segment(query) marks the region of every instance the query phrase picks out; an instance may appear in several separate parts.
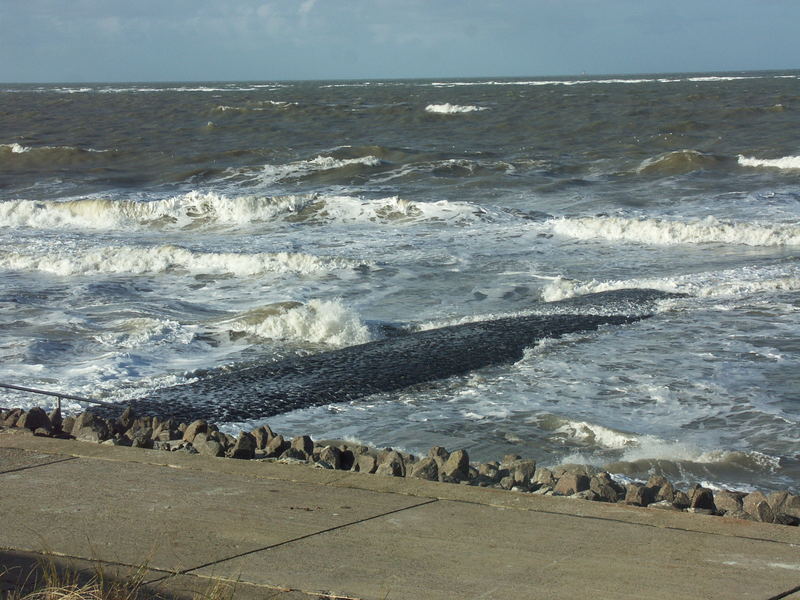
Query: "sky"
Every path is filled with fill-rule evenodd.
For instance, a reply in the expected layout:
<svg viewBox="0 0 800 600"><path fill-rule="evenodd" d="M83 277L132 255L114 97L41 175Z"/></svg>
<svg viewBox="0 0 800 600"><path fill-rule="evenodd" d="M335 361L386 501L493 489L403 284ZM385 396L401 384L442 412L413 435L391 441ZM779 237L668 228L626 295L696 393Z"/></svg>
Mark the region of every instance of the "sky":
<svg viewBox="0 0 800 600"><path fill-rule="evenodd" d="M568 75L723 71L800 68L800 38L796 31L800 18L800 0L159 0L0 0L0 82L83 82L344 79Z"/></svg>

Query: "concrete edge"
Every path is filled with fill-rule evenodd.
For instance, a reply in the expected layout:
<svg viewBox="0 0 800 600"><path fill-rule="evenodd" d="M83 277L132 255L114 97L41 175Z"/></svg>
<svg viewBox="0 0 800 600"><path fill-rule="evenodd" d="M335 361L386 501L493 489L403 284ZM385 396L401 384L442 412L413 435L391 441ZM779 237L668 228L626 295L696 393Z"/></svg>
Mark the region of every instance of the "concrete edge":
<svg viewBox="0 0 800 600"><path fill-rule="evenodd" d="M463 485L441 483L409 478L398 478L344 471L326 470L305 465L211 457L177 452L102 445L74 440L63 440L16 433L10 434L2 433L0 437L0 447L12 448L87 459L145 464L162 467L214 472L238 476L405 495L424 498L472 503L507 509L531 511L611 521L633 525L674 529L699 534L720 535L800 546L800 528L718 517L548 496Z"/></svg>

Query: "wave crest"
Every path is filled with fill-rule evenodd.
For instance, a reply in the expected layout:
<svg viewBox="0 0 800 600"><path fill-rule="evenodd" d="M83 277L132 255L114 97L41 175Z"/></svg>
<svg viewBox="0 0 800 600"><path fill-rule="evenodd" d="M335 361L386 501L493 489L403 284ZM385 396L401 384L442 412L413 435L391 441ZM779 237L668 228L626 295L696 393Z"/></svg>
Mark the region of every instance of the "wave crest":
<svg viewBox="0 0 800 600"><path fill-rule="evenodd" d="M636 172L640 174L657 175L675 175L689 173L695 171L718 167L730 160L722 157L712 155L693 150L684 149L670 152L646 159L637 167Z"/></svg>
<svg viewBox="0 0 800 600"><path fill-rule="evenodd" d="M52 252L42 256L8 251L0 259L0 268L7 270L46 272L62 276L128 273L137 275L177 272L186 272L196 274L231 274L237 276L253 276L268 273L298 273L305 274L322 273L355 267L359 263L338 258L323 258L307 254L282 252L249 254L202 252L195 252L172 244L154 247L115 246L68 254L59 254Z"/></svg>
<svg viewBox="0 0 800 600"><path fill-rule="evenodd" d="M433 104L427 105L425 109L427 113L442 114L459 114L484 111L489 110L488 107L483 107L472 105L456 105L448 103L441 104Z"/></svg>
<svg viewBox="0 0 800 600"><path fill-rule="evenodd" d="M325 344L340 347L369 342L371 338L368 327L363 323L358 314L347 308L340 301L326 301L314 299L305 304L290 302L273 304L249 311L225 323L230 330L269 339Z"/></svg>
<svg viewBox="0 0 800 600"><path fill-rule="evenodd" d="M738 155L738 163L740 166L757 168L761 167L768 168L773 168L785 170L800 170L800 156L787 156L776 159L760 159Z"/></svg>
<svg viewBox="0 0 800 600"><path fill-rule="evenodd" d="M723 222L713 217L687 222L648 218L606 217L587 217L583 218L563 218L553 222L554 233L567 237L584 240L597 239L659 245L718 243L753 246L787 246L800 245L800 226L789 224L766 224Z"/></svg>

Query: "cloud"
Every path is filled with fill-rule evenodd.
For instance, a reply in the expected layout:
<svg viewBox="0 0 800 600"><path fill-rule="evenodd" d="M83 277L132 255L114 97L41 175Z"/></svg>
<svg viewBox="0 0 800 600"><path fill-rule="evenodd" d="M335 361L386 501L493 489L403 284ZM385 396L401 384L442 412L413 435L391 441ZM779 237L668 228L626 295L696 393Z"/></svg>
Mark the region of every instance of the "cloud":
<svg viewBox="0 0 800 600"><path fill-rule="evenodd" d="M318 0L304 0L301 4L298 11L300 15L304 16L309 14L313 9L317 1Z"/></svg>

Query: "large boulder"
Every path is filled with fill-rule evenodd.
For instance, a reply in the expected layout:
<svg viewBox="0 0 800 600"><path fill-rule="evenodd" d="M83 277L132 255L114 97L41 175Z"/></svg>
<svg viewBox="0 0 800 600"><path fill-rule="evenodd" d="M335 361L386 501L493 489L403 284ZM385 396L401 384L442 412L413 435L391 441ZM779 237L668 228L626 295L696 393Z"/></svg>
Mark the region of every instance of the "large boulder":
<svg viewBox="0 0 800 600"><path fill-rule="evenodd" d="M694 509L700 509L714 511L716 510L714 500L713 491L698 484L696 484L690 488L688 494L690 502L689 508Z"/></svg>
<svg viewBox="0 0 800 600"><path fill-rule="evenodd" d="M312 438L306 435L301 435L292 439L290 446L293 449L304 454L305 458L302 460L308 460L313 455L314 445Z"/></svg>
<svg viewBox="0 0 800 600"><path fill-rule="evenodd" d="M556 495L570 496L589 489L590 483L590 478L586 474L575 472L571 473L565 471L558 480L552 492Z"/></svg>
<svg viewBox="0 0 800 600"><path fill-rule="evenodd" d="M321 449L318 455L318 460L328 464L334 469L341 469L341 459L342 451L337 447L328 445Z"/></svg>
<svg viewBox="0 0 800 600"><path fill-rule="evenodd" d="M109 439L110 435L109 427L105 421L88 410L77 417L72 428L72 435L78 440L98 443Z"/></svg>
<svg viewBox="0 0 800 600"><path fill-rule="evenodd" d="M441 467L439 471L440 480L448 482L458 482L469 479L469 458L466 450L456 450L450 454L448 458Z"/></svg>
<svg viewBox="0 0 800 600"><path fill-rule="evenodd" d="M275 437L274 433L269 426L265 424L252 430L251 433L256 440L258 450L264 450L271 439Z"/></svg>
<svg viewBox="0 0 800 600"><path fill-rule="evenodd" d="M41 407L34 407L22 414L18 420L16 426L26 428L32 431L42 428L49 432L51 429L51 422L46 412Z"/></svg>
<svg viewBox="0 0 800 600"><path fill-rule="evenodd" d="M762 522L771 523L775 521L775 514L765 495L761 492L756 491L745 496L742 500L743 506L743 510L749 514L757 520Z"/></svg>
<svg viewBox="0 0 800 600"><path fill-rule="evenodd" d="M413 465L408 474L409 477L419 478L424 480L437 481L439 476L439 473L437 461L433 458L429 457L425 457Z"/></svg>
<svg viewBox="0 0 800 600"><path fill-rule="evenodd" d="M399 477L404 477L406 474L405 462L399 452L395 451L390 451L383 456L375 472L375 474Z"/></svg>
<svg viewBox="0 0 800 600"><path fill-rule="evenodd" d="M249 433L241 431L236 441L233 446L228 452L229 456L236 459L253 459L255 455L255 451L257 445L255 437Z"/></svg>
<svg viewBox="0 0 800 600"><path fill-rule="evenodd" d="M196 436L201 433L206 433L209 431L208 424L205 420L199 419L201 420L196 420L189 424L183 432L182 439L187 442L193 442Z"/></svg>
<svg viewBox="0 0 800 600"><path fill-rule="evenodd" d="M269 442L265 448L265 453L267 457L274 458L279 456L289 448L289 443L280 435L275 435Z"/></svg>
<svg viewBox="0 0 800 600"><path fill-rule="evenodd" d="M734 514L743 510L743 505L742 500L743 494L738 493L727 490L721 490L714 494L714 502L717 512L722 515Z"/></svg>

